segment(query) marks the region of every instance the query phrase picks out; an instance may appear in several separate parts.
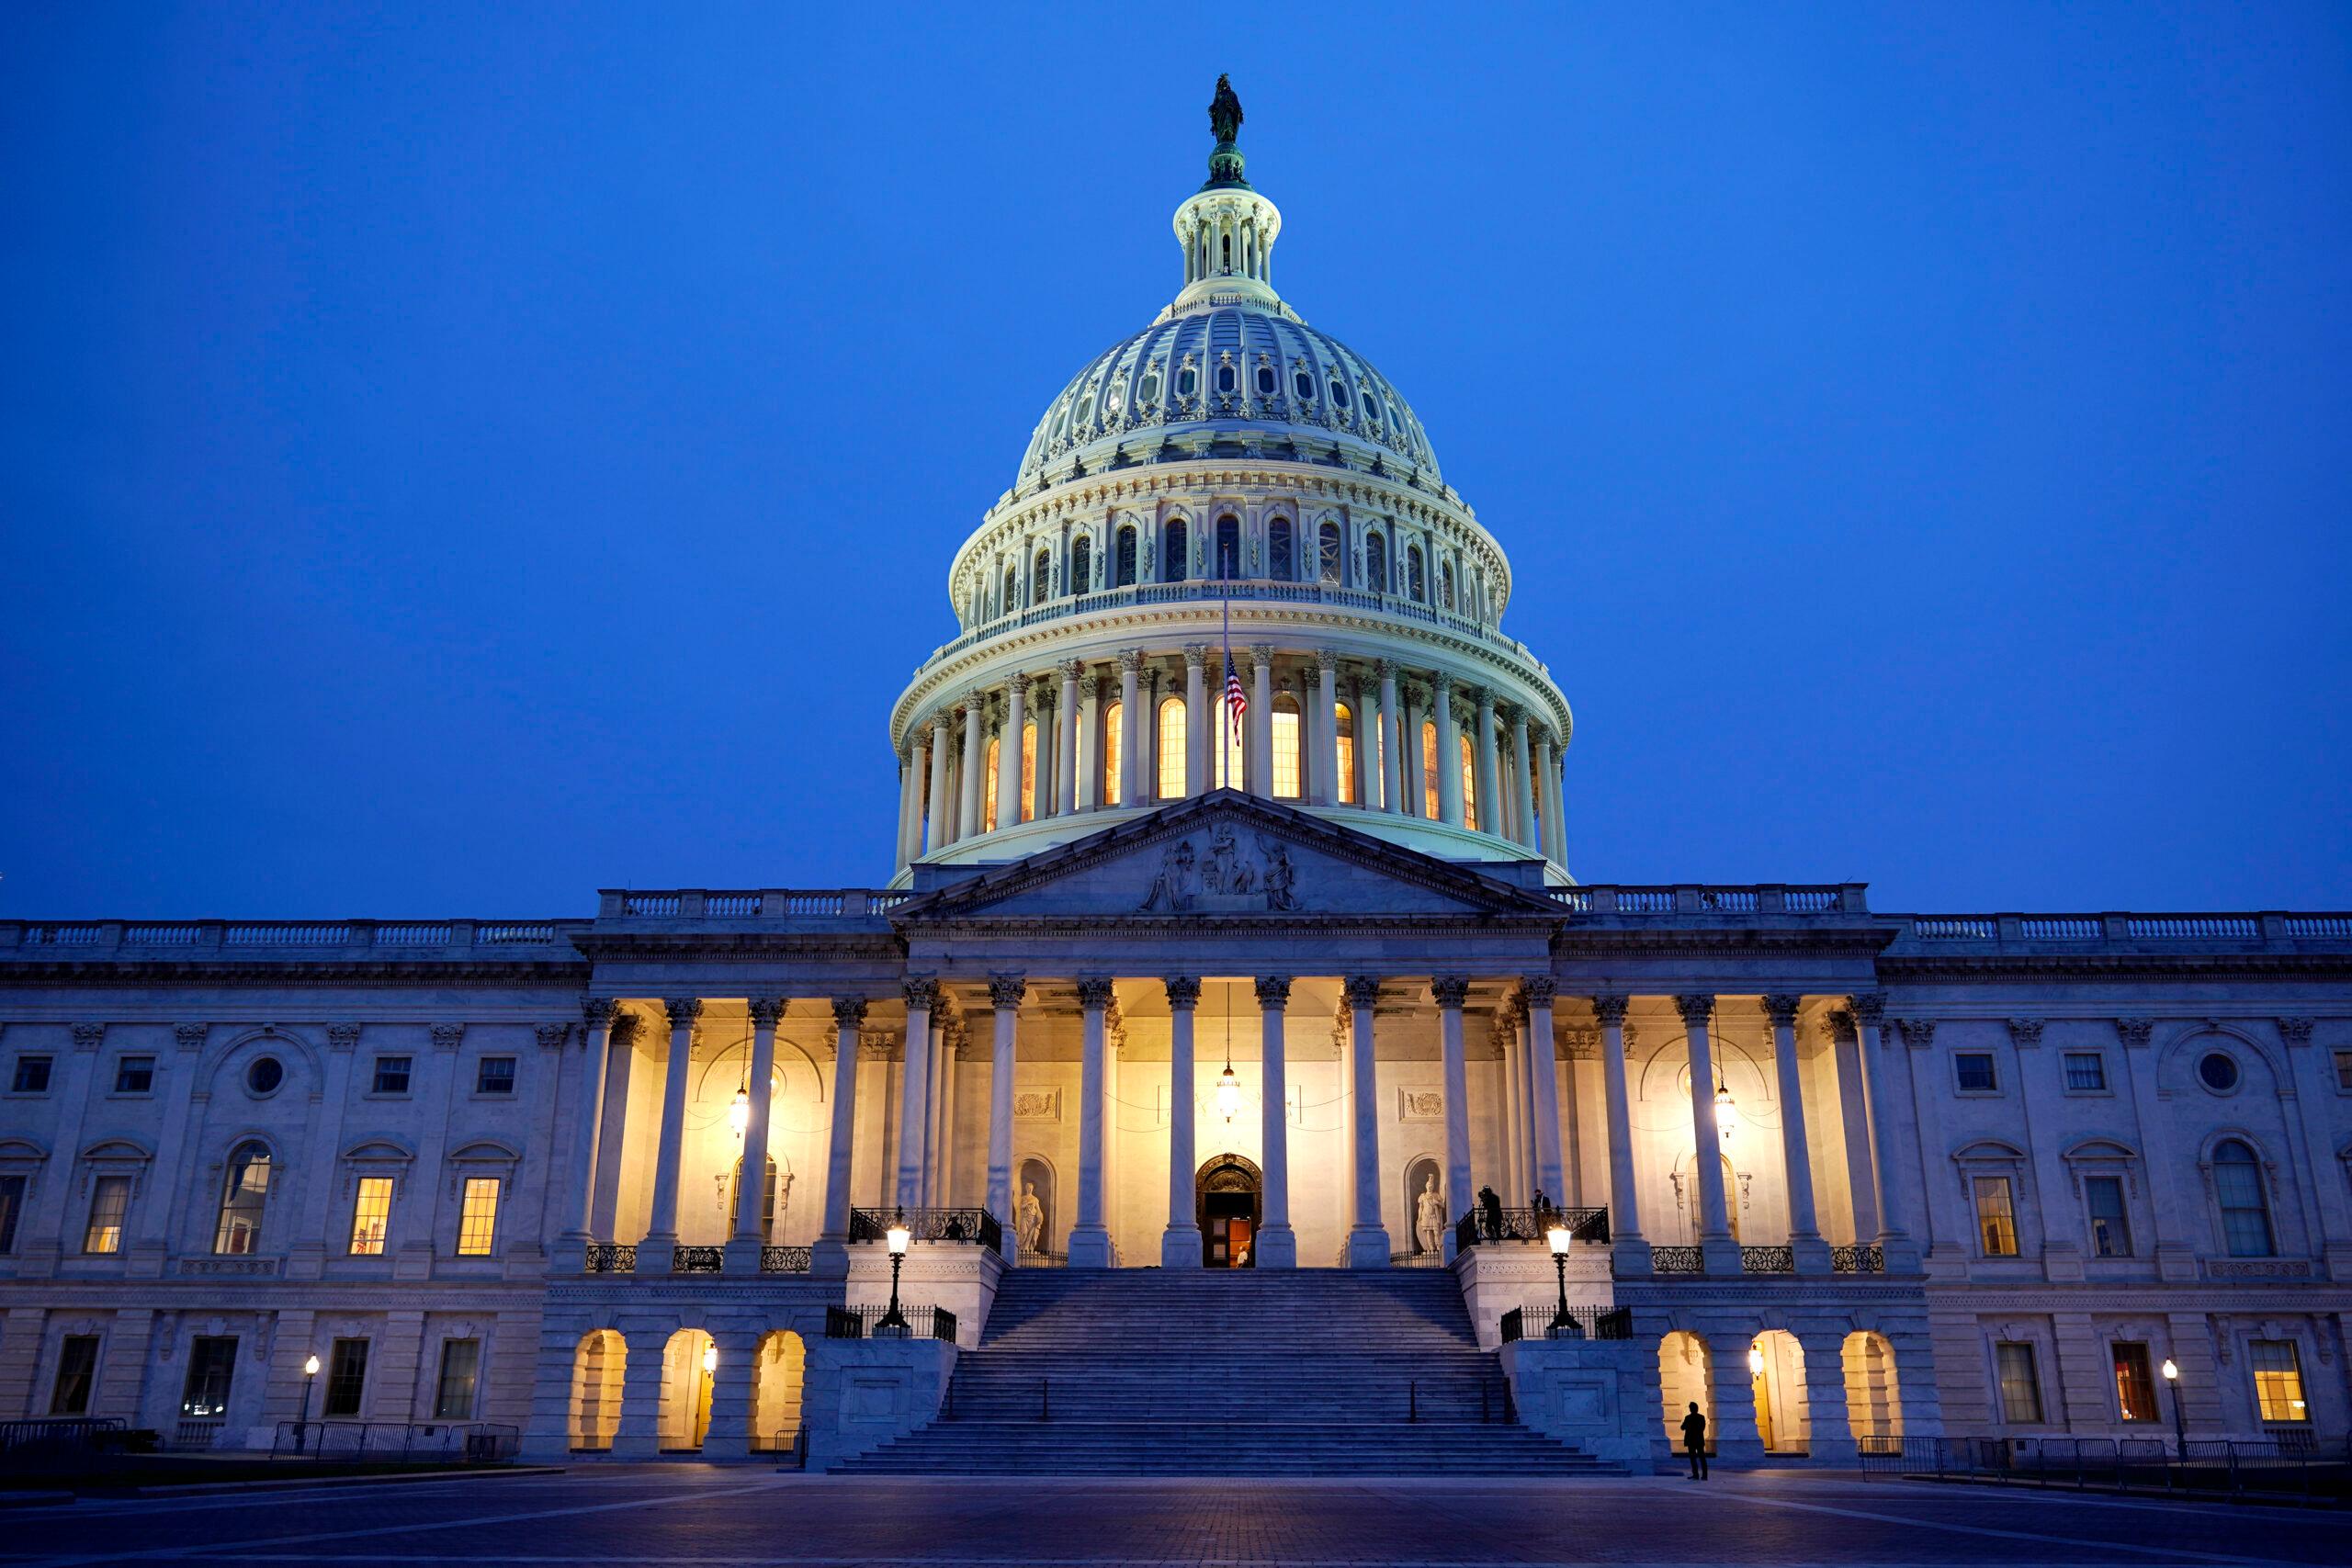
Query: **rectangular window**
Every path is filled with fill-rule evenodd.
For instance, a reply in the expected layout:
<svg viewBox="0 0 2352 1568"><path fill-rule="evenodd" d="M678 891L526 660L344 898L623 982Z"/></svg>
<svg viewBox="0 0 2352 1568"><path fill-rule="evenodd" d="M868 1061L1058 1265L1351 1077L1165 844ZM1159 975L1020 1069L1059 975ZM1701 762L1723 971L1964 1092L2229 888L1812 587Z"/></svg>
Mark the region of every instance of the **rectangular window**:
<svg viewBox="0 0 2352 1568"><path fill-rule="evenodd" d="M2117 1342L2110 1348L2120 1416L2125 1422L2156 1421L2158 1417L2148 1348L2144 1343Z"/></svg>
<svg viewBox="0 0 2352 1568"><path fill-rule="evenodd" d="M393 1190L392 1177L364 1177L358 1180L349 1248L352 1256L379 1256L384 1252Z"/></svg>
<svg viewBox="0 0 2352 1568"><path fill-rule="evenodd" d="M2043 1418L2033 1347L2027 1343L2004 1341L1996 1344L1996 1357L2004 1421L2008 1424L2040 1424Z"/></svg>
<svg viewBox="0 0 2352 1568"><path fill-rule="evenodd" d="M17 1094L45 1094L51 1087L51 1059L49 1055L19 1055L17 1059L11 1090Z"/></svg>
<svg viewBox="0 0 2352 1568"><path fill-rule="evenodd" d="M2339 1090L2352 1093L2352 1051L2340 1050L2334 1053L2335 1068Z"/></svg>
<svg viewBox="0 0 2352 1568"><path fill-rule="evenodd" d="M469 1178L465 1181L457 1250L459 1256L488 1256L492 1251L499 1197L500 1180L494 1178Z"/></svg>
<svg viewBox="0 0 2352 1568"><path fill-rule="evenodd" d="M510 1056L485 1056L479 1062L476 1092L484 1095L512 1095L515 1087L516 1058Z"/></svg>
<svg viewBox="0 0 2352 1568"><path fill-rule="evenodd" d="M435 1420L466 1420L473 1417L480 1346L478 1338L446 1339L443 1349L435 1407Z"/></svg>
<svg viewBox="0 0 2352 1568"><path fill-rule="evenodd" d="M114 1092L119 1095L145 1095L152 1092L155 1057L149 1055L127 1055L119 1060Z"/></svg>
<svg viewBox="0 0 2352 1568"><path fill-rule="evenodd" d="M216 1418L225 1416L232 1380L238 1340L232 1337L198 1337L191 1342L181 1411L183 1416L194 1418Z"/></svg>
<svg viewBox="0 0 2352 1568"><path fill-rule="evenodd" d="M2297 1347L2291 1340L2256 1340L2249 1343L2249 1364L2253 1373L2259 1414L2262 1422L2304 1424L2310 1419L2305 1401Z"/></svg>
<svg viewBox="0 0 2352 1568"><path fill-rule="evenodd" d="M94 1182L83 1251L91 1255L112 1255L120 1252L124 1224L131 1187L131 1178L126 1175L99 1176Z"/></svg>
<svg viewBox="0 0 2352 1568"><path fill-rule="evenodd" d="M23 1205L27 1179L21 1175L0 1176L0 1256L13 1253L18 1223Z"/></svg>
<svg viewBox="0 0 2352 1568"><path fill-rule="evenodd" d="M1301 716L1297 712L1285 711L1278 707L1272 716L1272 769L1273 793L1277 798L1296 799L1301 798Z"/></svg>
<svg viewBox="0 0 2352 1568"><path fill-rule="evenodd" d="M1983 1255L1989 1258L2017 1256L2018 1243L2010 1180L2006 1177L1976 1177L1973 1183L1979 1235Z"/></svg>
<svg viewBox="0 0 2352 1568"><path fill-rule="evenodd" d="M2071 1092L2098 1092L2108 1089L2103 1054L2097 1052L2069 1052L2064 1055L2065 1087Z"/></svg>
<svg viewBox="0 0 2352 1568"><path fill-rule="evenodd" d="M1962 1092L1989 1093L1997 1091L1997 1081L1994 1056L1990 1053L1973 1052L1955 1053L1953 1060L1957 1089Z"/></svg>
<svg viewBox="0 0 2352 1568"><path fill-rule="evenodd" d="M329 1417L356 1417L360 1414L370 1341L365 1337L335 1338L329 1358L322 1414Z"/></svg>
<svg viewBox="0 0 2352 1568"><path fill-rule="evenodd" d="M2133 1251L2120 1177L2088 1177L2083 1184L2096 1257L2105 1258L2130 1257Z"/></svg>
<svg viewBox="0 0 2352 1568"><path fill-rule="evenodd" d="M404 1095L410 1091L411 1058L405 1055L380 1055L375 1058L372 1092L383 1095Z"/></svg>
<svg viewBox="0 0 2352 1568"><path fill-rule="evenodd" d="M100 1339L95 1336L71 1336L62 1340L58 1373L53 1387L50 1414L53 1416L80 1416L87 1414L94 1384Z"/></svg>
<svg viewBox="0 0 2352 1568"><path fill-rule="evenodd" d="M1357 805L1354 721L1351 710L1345 705L1340 705L1336 710L1339 731L1337 738L1338 796L1340 804Z"/></svg>

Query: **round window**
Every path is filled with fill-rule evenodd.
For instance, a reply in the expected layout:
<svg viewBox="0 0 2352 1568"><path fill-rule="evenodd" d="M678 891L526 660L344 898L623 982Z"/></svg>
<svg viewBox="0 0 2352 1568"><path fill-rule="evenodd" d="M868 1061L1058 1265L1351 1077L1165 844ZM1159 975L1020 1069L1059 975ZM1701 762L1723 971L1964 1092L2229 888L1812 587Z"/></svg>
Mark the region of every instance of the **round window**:
<svg viewBox="0 0 2352 1568"><path fill-rule="evenodd" d="M2199 1062L2198 1072L2200 1080L2211 1089L2218 1093L2230 1091L2237 1086L2240 1075L2238 1066L2231 1056L2222 1052L2216 1051L2206 1054Z"/></svg>
<svg viewBox="0 0 2352 1568"><path fill-rule="evenodd" d="M276 1091L283 1082L284 1070L281 1063L276 1057L265 1055L256 1058L249 1065L245 1076L246 1084L250 1091L256 1096L266 1096Z"/></svg>

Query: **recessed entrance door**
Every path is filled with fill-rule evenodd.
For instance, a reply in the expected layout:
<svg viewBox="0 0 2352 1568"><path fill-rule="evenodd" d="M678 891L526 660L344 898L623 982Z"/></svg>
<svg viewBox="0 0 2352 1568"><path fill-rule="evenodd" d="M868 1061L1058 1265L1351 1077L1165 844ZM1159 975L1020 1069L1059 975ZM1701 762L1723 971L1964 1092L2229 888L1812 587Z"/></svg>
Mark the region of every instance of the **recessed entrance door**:
<svg viewBox="0 0 2352 1568"><path fill-rule="evenodd" d="M1196 1176L1197 1222L1203 1234L1204 1266L1214 1269L1254 1267L1257 1233L1261 1216L1261 1175L1258 1167L1242 1156L1227 1153L1204 1163Z"/></svg>

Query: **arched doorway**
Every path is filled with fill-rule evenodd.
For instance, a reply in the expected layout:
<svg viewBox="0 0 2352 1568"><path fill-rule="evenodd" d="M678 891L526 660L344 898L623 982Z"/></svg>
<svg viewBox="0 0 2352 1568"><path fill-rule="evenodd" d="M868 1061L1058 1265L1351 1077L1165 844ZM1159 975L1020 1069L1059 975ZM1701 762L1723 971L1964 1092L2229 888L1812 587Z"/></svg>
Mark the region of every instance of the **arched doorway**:
<svg viewBox="0 0 2352 1568"><path fill-rule="evenodd" d="M1809 1411L1803 1351L1800 1343L1786 1330L1768 1329L1758 1335L1751 1344L1747 1369L1759 1438L1766 1453L1800 1454L1809 1452Z"/></svg>
<svg viewBox="0 0 2352 1568"><path fill-rule="evenodd" d="M1706 1342L1694 1333L1680 1329L1663 1336L1657 1355L1666 1439L1670 1452L1679 1454L1682 1450L1681 1423L1692 1403L1709 1418L1709 1444L1712 1451L1715 1433L1712 1398L1710 1356Z"/></svg>
<svg viewBox="0 0 2352 1568"><path fill-rule="evenodd" d="M663 1452L699 1451L709 1427L713 1377L717 1369L718 1351L711 1336L701 1328L686 1328L675 1332L666 1343L663 1358L662 1401L658 1428L659 1446Z"/></svg>
<svg viewBox="0 0 2352 1568"><path fill-rule="evenodd" d="M1856 1438L1899 1438L1902 1433L1896 1370L1893 1348L1884 1337L1873 1331L1859 1330L1847 1335L1842 1346L1842 1359L1849 1424Z"/></svg>
<svg viewBox="0 0 2352 1568"><path fill-rule="evenodd" d="M1258 1165L1237 1154L1227 1153L1212 1157L1199 1168L1195 1179L1196 1217L1203 1237L1204 1266L1214 1269L1254 1267L1256 1237L1261 1216L1262 1175Z"/></svg>
<svg viewBox="0 0 2352 1568"><path fill-rule="evenodd" d="M763 1337L756 1350L751 1446L754 1451L789 1452L795 1448L803 1419L805 1351L801 1336L791 1330L775 1330Z"/></svg>
<svg viewBox="0 0 2352 1568"><path fill-rule="evenodd" d="M626 1342L616 1331L606 1328L591 1331L576 1346L569 1438L571 1449L576 1452L609 1452L619 1424L626 1361Z"/></svg>

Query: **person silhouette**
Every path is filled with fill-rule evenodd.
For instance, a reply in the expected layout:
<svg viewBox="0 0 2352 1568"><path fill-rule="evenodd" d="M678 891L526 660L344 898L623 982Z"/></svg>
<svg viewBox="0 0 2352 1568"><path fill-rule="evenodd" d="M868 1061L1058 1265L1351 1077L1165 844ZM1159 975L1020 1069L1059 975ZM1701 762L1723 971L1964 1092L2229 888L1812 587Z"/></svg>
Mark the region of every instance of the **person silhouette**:
<svg viewBox="0 0 2352 1568"><path fill-rule="evenodd" d="M1689 1479L1708 1480L1708 1465L1706 1450L1707 1418L1694 1401L1689 1403L1687 1414L1680 1425L1690 1467Z"/></svg>

